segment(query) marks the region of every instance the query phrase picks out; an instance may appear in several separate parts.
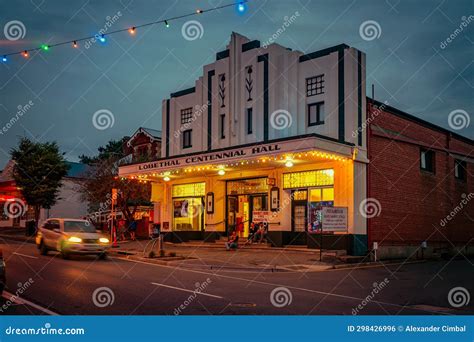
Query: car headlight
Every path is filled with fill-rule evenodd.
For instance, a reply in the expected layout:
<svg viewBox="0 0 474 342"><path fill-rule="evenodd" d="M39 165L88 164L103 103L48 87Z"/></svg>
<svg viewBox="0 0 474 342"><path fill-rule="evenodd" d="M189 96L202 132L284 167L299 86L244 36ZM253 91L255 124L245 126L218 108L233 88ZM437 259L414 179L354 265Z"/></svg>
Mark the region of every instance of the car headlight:
<svg viewBox="0 0 474 342"><path fill-rule="evenodd" d="M68 239L69 242L78 243L82 242L82 239L78 237L73 236Z"/></svg>
<svg viewBox="0 0 474 342"><path fill-rule="evenodd" d="M102 237L102 238L99 239L99 242L102 243L109 243L109 239L107 238Z"/></svg>

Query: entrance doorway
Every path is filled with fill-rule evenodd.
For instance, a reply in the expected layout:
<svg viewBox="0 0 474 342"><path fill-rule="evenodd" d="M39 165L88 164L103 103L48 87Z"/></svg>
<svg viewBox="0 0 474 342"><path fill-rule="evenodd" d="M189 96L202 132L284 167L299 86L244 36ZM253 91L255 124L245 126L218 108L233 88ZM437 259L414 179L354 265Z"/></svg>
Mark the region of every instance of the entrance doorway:
<svg viewBox="0 0 474 342"><path fill-rule="evenodd" d="M253 220L253 213L256 211L268 211L268 194L253 194L251 195L231 195L227 196L227 232L228 234L235 229L237 229L241 237L248 237L250 224Z"/></svg>

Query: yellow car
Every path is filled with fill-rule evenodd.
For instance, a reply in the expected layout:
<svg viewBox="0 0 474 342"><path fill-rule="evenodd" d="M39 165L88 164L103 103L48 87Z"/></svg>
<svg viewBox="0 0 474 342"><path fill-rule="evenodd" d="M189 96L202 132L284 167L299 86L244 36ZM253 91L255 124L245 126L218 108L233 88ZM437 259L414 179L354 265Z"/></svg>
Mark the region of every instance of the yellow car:
<svg viewBox="0 0 474 342"><path fill-rule="evenodd" d="M45 221L38 230L36 238L36 243L41 255L46 255L50 250L59 251L65 260L72 254L91 255L96 255L103 259L107 258L107 252L110 246L110 242L108 238L97 231L92 223L86 220L61 218L50 218Z"/></svg>

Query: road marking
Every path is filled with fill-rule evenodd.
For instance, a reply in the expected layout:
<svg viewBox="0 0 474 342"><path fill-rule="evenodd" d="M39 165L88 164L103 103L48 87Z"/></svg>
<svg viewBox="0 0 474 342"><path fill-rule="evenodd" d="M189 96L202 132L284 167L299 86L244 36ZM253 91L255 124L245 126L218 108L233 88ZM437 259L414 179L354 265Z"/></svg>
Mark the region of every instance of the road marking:
<svg viewBox="0 0 474 342"><path fill-rule="evenodd" d="M25 304L30 306L46 314L51 315L60 315L48 309L43 307L23 298L17 296L4 290L2 296L4 298L18 304Z"/></svg>
<svg viewBox="0 0 474 342"><path fill-rule="evenodd" d="M202 295L215 298L224 299L224 297L219 296L201 292L185 289L168 285L157 283L152 282L151 284L158 286L169 288L186 292L192 293L198 295Z"/></svg>
<svg viewBox="0 0 474 342"><path fill-rule="evenodd" d="M188 272L201 274L210 275L217 277L225 278L259 284L268 286L279 287L285 287L291 289L333 297L347 299L361 302L365 300L365 298L361 298L327 292L320 291L297 287L289 285L281 284L277 284L255 280L220 274L202 271L192 270L176 267L156 264L135 260L124 258L115 258L118 259L133 262L140 263L152 266L174 269L178 268L179 270ZM420 308L407 307L409 306L399 304L375 300L371 300L370 303L391 306L400 308L432 313L432 311L428 311Z"/></svg>
<svg viewBox="0 0 474 342"><path fill-rule="evenodd" d="M38 259L38 257L24 254L16 252L14 252L11 254L21 256L34 259Z"/></svg>

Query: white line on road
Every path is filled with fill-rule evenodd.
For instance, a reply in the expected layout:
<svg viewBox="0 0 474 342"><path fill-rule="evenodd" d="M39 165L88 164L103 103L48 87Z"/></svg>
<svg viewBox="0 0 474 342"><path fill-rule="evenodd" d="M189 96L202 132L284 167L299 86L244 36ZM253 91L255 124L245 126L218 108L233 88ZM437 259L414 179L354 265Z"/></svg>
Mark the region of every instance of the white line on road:
<svg viewBox="0 0 474 342"><path fill-rule="evenodd" d="M38 259L38 257L24 254L16 252L14 252L11 254L21 256L34 259Z"/></svg>
<svg viewBox="0 0 474 342"><path fill-rule="evenodd" d="M277 287L285 287L291 289L333 297L352 300L361 302L366 298L361 298L350 296L315 290L288 285L282 284L278 284L244 278L220 274L183 268L170 266L166 265L160 265L142 261L128 259L126 258L116 258L115 259L144 264L157 267L173 269L178 269L185 272L195 273L202 274L210 275L218 277L230 279L263 285ZM370 302L373 303L383 305L396 307L404 309L408 306L399 304L381 301L373 300ZM432 311L429 311L418 308L413 308L408 307L413 310L432 313Z"/></svg>
<svg viewBox="0 0 474 342"><path fill-rule="evenodd" d="M36 304L23 298L21 298L13 294L6 291L3 291L2 297L6 299L14 302L18 304L25 304L34 308L46 314L51 315L59 315L59 314L52 311Z"/></svg>
<svg viewBox="0 0 474 342"><path fill-rule="evenodd" d="M215 298L224 299L224 297L219 296L201 292L197 291L190 290L172 286L163 284L157 283L152 282L151 284L158 286L169 288L186 292L192 293L198 295L202 295Z"/></svg>

